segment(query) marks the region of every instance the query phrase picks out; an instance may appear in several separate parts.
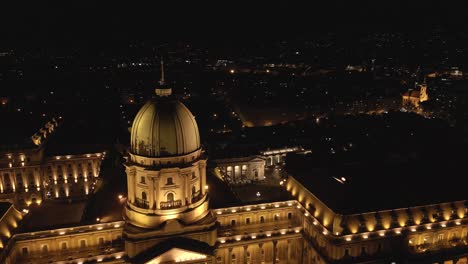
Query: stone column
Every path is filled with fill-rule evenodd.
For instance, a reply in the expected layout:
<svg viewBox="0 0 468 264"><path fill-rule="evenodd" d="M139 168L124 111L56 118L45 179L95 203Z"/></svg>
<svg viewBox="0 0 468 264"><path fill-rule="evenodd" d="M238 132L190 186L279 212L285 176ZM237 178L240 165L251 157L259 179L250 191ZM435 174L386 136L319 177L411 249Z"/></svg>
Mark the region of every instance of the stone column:
<svg viewBox="0 0 468 264"><path fill-rule="evenodd" d="M188 206L187 191L187 177L185 177L179 173L178 176L178 177L182 178L182 183L180 189L180 194L182 202L182 206ZM177 199L176 197L175 199Z"/></svg>
<svg viewBox="0 0 468 264"><path fill-rule="evenodd" d="M290 239L288 239L287 242L287 263L289 263L287 264L292 263L291 258L291 244L292 240Z"/></svg>
<svg viewBox="0 0 468 264"><path fill-rule="evenodd" d="M200 160L199 164L200 176L200 185L201 183L200 190L200 191L203 196L206 192L205 186L206 184L206 161L204 160Z"/></svg>
<svg viewBox="0 0 468 264"><path fill-rule="evenodd" d="M304 254L304 239L302 238L299 243L301 245L299 245L301 250L300 253L299 258L299 262L297 263L305 263L303 262L304 258L303 260Z"/></svg>
<svg viewBox="0 0 468 264"><path fill-rule="evenodd" d="M247 253L248 245L246 245L242 248L244 248L243 257L243 262L244 264L247 263Z"/></svg>
<svg viewBox="0 0 468 264"><path fill-rule="evenodd" d="M128 196L128 202L133 203L135 202L135 195L134 191L135 185L135 173L132 173L127 167L127 172Z"/></svg>
<svg viewBox="0 0 468 264"><path fill-rule="evenodd" d="M263 243L259 243L258 245L259 247L259 251L260 261L258 262L263 262L261 261L265 262L264 255L263 256L262 251Z"/></svg>
<svg viewBox="0 0 468 264"><path fill-rule="evenodd" d="M148 181L148 204L149 210L153 210L154 200L155 200L154 197L154 178L152 176L148 176L150 177L147 177Z"/></svg>
<svg viewBox="0 0 468 264"><path fill-rule="evenodd" d="M231 247L229 248L228 249L228 259L227 257L228 261L228 264L231 264L232 262L232 254L233 248Z"/></svg>
<svg viewBox="0 0 468 264"><path fill-rule="evenodd" d="M273 240L273 264L276 264L277 263L276 260L278 252L277 251L277 245L278 241L277 240Z"/></svg>
<svg viewBox="0 0 468 264"><path fill-rule="evenodd" d="M160 209L160 200L161 202L160 193L160 180L161 180L160 176L160 172L157 172L157 176L155 177L154 188L154 193L156 206L156 210Z"/></svg>
<svg viewBox="0 0 468 264"><path fill-rule="evenodd" d="M218 250L219 249L215 249L213 253L212 261L211 262L212 264L216 264L217 262L216 261Z"/></svg>

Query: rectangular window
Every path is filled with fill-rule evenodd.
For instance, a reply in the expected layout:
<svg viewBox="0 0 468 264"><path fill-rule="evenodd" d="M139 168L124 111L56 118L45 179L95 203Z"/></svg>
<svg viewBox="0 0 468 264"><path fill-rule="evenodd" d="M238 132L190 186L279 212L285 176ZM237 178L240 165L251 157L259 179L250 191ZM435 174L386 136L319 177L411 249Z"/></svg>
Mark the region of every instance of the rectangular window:
<svg viewBox="0 0 468 264"><path fill-rule="evenodd" d="M104 241L104 237L99 237L98 242L98 243L100 246L104 245L105 239Z"/></svg>
<svg viewBox="0 0 468 264"><path fill-rule="evenodd" d="M23 247L22 250L22 255L28 255L28 248L27 247Z"/></svg>
<svg viewBox="0 0 468 264"><path fill-rule="evenodd" d="M67 243L66 242L62 242L61 244L61 248L62 250L66 250L67 248Z"/></svg>
<svg viewBox="0 0 468 264"><path fill-rule="evenodd" d="M86 240L82 239L81 241L80 239L80 248L85 248L86 246Z"/></svg>
<svg viewBox="0 0 468 264"><path fill-rule="evenodd" d="M145 184L145 177L143 176L141 176L140 181L141 184Z"/></svg>
<svg viewBox="0 0 468 264"><path fill-rule="evenodd" d="M172 177L168 177L167 180L166 185L172 185L173 183L173 178Z"/></svg>
<svg viewBox="0 0 468 264"><path fill-rule="evenodd" d="M344 251L345 256L349 256L350 254L350 248L345 248L345 253Z"/></svg>
<svg viewBox="0 0 468 264"><path fill-rule="evenodd" d="M246 218L245 220L246 224L250 224L250 218Z"/></svg>

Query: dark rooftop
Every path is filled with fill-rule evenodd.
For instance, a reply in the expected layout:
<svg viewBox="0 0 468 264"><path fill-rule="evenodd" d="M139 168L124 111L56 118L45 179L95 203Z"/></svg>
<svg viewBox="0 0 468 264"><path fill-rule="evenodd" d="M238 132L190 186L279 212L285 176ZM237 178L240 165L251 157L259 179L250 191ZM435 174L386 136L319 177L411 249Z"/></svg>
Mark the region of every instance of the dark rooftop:
<svg viewBox="0 0 468 264"><path fill-rule="evenodd" d="M8 210L11 206L12 204L8 202L0 202L0 217L2 217Z"/></svg>
<svg viewBox="0 0 468 264"><path fill-rule="evenodd" d="M29 212L20 224L21 232L36 231L64 227L77 224L81 221L85 206L85 202L73 202L73 203L49 201L45 201L39 206L36 205L29 207Z"/></svg>
<svg viewBox="0 0 468 264"><path fill-rule="evenodd" d="M366 165L332 167L297 171L292 175L309 190L335 212L342 214L350 214L401 208L447 202L467 199L466 188L467 180L462 170L458 167L447 164L419 161L409 161L404 163L394 164L383 163Z"/></svg>

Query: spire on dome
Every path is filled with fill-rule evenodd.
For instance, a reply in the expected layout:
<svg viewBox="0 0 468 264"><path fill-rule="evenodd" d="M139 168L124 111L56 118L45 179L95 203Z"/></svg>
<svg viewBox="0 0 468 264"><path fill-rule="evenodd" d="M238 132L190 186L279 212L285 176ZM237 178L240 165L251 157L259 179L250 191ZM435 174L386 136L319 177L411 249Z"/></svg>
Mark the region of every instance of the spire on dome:
<svg viewBox="0 0 468 264"><path fill-rule="evenodd" d="M161 63L160 61L161 69L161 78L159 82L159 83L162 87L165 83L164 76L164 63L162 55L161 57Z"/></svg>
<svg viewBox="0 0 468 264"><path fill-rule="evenodd" d="M170 96L172 93L172 89L166 86L164 76L164 63L162 55L161 58L161 78L159 82L160 87L156 88L155 91L156 95L159 96L163 97L164 96Z"/></svg>

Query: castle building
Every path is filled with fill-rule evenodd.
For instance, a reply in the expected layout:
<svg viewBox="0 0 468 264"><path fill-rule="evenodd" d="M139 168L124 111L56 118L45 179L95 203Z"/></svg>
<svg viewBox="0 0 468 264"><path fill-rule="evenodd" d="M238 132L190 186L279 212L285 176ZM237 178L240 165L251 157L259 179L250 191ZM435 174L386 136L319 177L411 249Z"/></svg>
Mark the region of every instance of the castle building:
<svg viewBox="0 0 468 264"><path fill-rule="evenodd" d="M430 99L429 98L427 91L427 85L425 81L421 84L417 84L416 82L416 89L414 90L409 90L402 95L402 103L403 107L408 106L415 108L419 108L421 103L426 101Z"/></svg>
<svg viewBox="0 0 468 264"><path fill-rule="evenodd" d="M186 106L173 97L170 89L161 81L155 97L147 102L136 115L131 131L131 141L125 164L127 187L127 194L111 193L112 198L92 200L103 215L94 221L84 221L80 218L71 219L74 214L84 209L79 204L46 199L31 212L16 205L6 204L0 207L0 235L2 240L0 258L0 263L81 263L192 263L228 264L239 263L454 263L467 263L468 202L463 199L463 187L454 188L449 196L439 197L448 201L438 204L428 188L418 192L417 181L410 183L398 180L395 184L373 183L366 179L338 177L316 177L312 175L290 175L282 187L288 194L288 199L264 202L236 204L225 207L210 207L210 200L224 201L223 194L213 195L220 186L208 185L206 159L195 118ZM99 175L97 154L85 156L55 157L48 158L43 165L39 162L33 184L26 177L22 186L28 183L28 193L38 186L41 190L60 181L74 184L75 175L82 175L85 180ZM399 184L407 184L412 196L393 192ZM118 199L117 213L111 217L104 214L114 205L115 198ZM66 170L70 162L71 174L57 172L58 166ZM14 182L16 191L20 185L13 176L9 185L12 191ZM69 223L58 222L54 215L61 219L70 217ZM44 225L36 225L45 219L49 222ZM92 171L87 170L90 160Z"/></svg>

